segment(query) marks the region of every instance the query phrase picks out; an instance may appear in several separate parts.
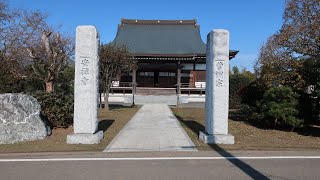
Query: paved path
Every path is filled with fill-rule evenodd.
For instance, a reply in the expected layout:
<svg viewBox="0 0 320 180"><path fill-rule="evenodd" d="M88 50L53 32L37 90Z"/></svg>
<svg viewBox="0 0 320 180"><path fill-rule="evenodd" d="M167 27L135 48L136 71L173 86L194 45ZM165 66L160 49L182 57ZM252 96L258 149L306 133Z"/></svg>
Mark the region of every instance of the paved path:
<svg viewBox="0 0 320 180"><path fill-rule="evenodd" d="M193 143L187 135L170 109L167 105L163 104L147 104L142 107L132 118L128 123L113 140L109 145L103 152L118 152L141 151L197 151Z"/></svg>

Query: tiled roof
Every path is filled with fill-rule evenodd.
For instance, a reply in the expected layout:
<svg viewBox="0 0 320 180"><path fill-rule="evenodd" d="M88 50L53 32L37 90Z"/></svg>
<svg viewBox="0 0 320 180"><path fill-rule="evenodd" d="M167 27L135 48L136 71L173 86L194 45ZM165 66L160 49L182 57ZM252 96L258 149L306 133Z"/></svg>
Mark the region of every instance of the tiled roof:
<svg viewBox="0 0 320 180"><path fill-rule="evenodd" d="M120 24L118 28L117 34L115 38L112 43L116 45L125 45L131 53L137 56L201 56L205 56L206 52L206 44L202 40L200 34L200 27L196 24L196 20L142 20L122 19ZM236 52L234 51L230 52L230 54Z"/></svg>

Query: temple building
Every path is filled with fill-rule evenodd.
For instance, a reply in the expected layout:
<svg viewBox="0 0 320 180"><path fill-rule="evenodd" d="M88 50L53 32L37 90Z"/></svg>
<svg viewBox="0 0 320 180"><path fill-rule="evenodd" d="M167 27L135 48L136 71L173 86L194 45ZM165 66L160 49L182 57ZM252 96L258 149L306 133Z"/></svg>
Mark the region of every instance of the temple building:
<svg viewBox="0 0 320 180"><path fill-rule="evenodd" d="M132 94L143 94L143 92L150 92L148 95L157 94L161 95L161 92L171 92L178 95L182 93L204 93L205 88L206 50L206 45L202 40L200 34L200 27L195 20L145 20L121 19L121 23L119 24L116 36L112 43L118 46L124 45L132 55L138 62L138 68L131 73L123 74L116 85L121 89L121 83L130 83L133 87ZM238 51L231 50L229 54L230 59L234 58Z"/></svg>

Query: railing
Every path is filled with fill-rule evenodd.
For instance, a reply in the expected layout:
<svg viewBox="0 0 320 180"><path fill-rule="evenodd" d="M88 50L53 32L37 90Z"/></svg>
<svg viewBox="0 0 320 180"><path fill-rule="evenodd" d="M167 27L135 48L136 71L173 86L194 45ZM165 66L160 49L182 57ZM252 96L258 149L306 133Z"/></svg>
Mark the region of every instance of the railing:
<svg viewBox="0 0 320 180"><path fill-rule="evenodd" d="M205 82L197 82L193 83L180 83L180 85L177 84L175 85L177 89L177 94L187 94L189 95L193 93L198 93L201 95L205 93ZM117 81L113 82L110 89L110 93L113 94L115 93L113 92L121 92L124 94L126 94L126 92L129 92L134 94L136 91L137 84L133 84L132 82L122 82Z"/></svg>
<svg viewBox="0 0 320 180"><path fill-rule="evenodd" d="M125 82L113 81L111 85L111 87L132 87L132 82Z"/></svg>
<svg viewBox="0 0 320 180"><path fill-rule="evenodd" d="M119 91L123 93L124 95L126 92L127 91L131 91L131 93L135 90L136 84L134 87L132 82L124 82L114 81L111 85L110 89L110 93L113 94L115 90L116 91Z"/></svg>
<svg viewBox="0 0 320 180"><path fill-rule="evenodd" d="M177 93L180 94L184 94L182 93L187 92L188 96L189 94L190 96L191 92L199 92L201 96L205 91L205 82L196 82L194 83L180 83L180 87L177 83L175 86L177 86Z"/></svg>

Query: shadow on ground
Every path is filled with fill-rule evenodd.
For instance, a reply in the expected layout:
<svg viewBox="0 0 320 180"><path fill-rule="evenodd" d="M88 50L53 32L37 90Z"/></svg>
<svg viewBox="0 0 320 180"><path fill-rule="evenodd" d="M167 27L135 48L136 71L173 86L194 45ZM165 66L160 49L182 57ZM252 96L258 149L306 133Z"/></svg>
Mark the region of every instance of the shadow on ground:
<svg viewBox="0 0 320 180"><path fill-rule="evenodd" d="M220 154L221 156L226 157L227 160L235 166L239 168L242 171L253 179L265 180L269 179L269 178L251 166L245 162L237 158L227 151L222 148L219 145L213 144L208 145L214 150Z"/></svg>
<svg viewBox="0 0 320 180"><path fill-rule="evenodd" d="M109 106L109 110L115 110L117 109L130 108L135 106L127 106L114 104L110 104ZM101 110L104 110L104 104L102 104L101 107L102 107Z"/></svg>
<svg viewBox="0 0 320 180"><path fill-rule="evenodd" d="M295 131L298 133L298 134L307 136L320 137L320 126L313 125L309 125L301 129Z"/></svg>
<svg viewBox="0 0 320 180"><path fill-rule="evenodd" d="M257 179L264 180L269 179L269 178L251 166L245 162L237 158L227 151L218 145L216 144L210 144L211 149L215 151L221 155L221 156L226 157L226 161L227 160L242 171L253 179ZM205 130L205 127L197 122L193 120L185 120L181 117L180 116L176 116L178 120L190 129L196 134L199 136L199 132Z"/></svg>
<svg viewBox="0 0 320 180"><path fill-rule="evenodd" d="M199 135L200 130L201 131L205 131L205 127L201 124L200 124L197 122L193 120L184 120L181 116L175 115L178 120L190 129L195 133Z"/></svg>
<svg viewBox="0 0 320 180"><path fill-rule="evenodd" d="M104 120L100 120L98 124L98 130L101 131L105 132L114 122L116 120L110 120L106 119Z"/></svg>

